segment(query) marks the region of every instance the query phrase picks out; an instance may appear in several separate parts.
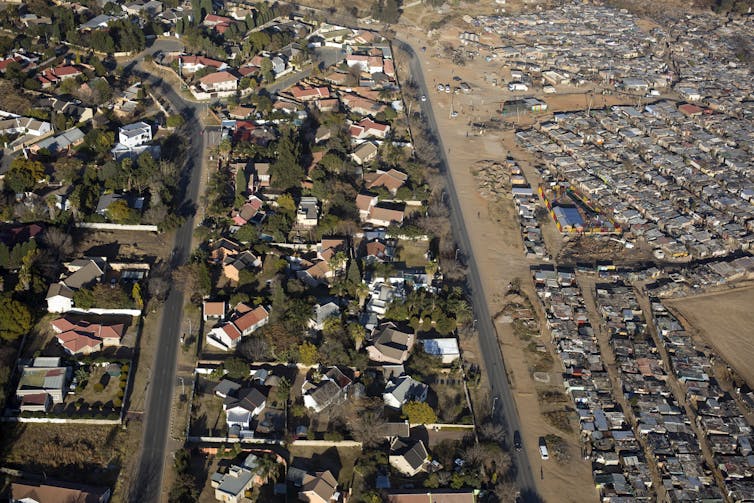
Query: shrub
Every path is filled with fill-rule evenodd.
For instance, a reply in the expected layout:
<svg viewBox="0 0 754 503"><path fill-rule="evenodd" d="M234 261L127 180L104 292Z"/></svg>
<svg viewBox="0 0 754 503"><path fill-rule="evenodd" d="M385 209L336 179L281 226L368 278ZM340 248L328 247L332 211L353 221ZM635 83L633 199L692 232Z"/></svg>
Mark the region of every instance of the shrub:
<svg viewBox="0 0 754 503"><path fill-rule="evenodd" d="M94 392L99 393L103 391L104 390L104 386L100 383L95 383L93 387Z"/></svg>
<svg viewBox="0 0 754 503"><path fill-rule="evenodd" d="M122 399L124 395L124 394L123 390L120 390L116 395L117 398Z"/></svg>
<svg viewBox="0 0 754 503"><path fill-rule="evenodd" d="M331 441L341 441L344 439L343 434L337 431L332 431L334 432L326 432L324 435L324 440Z"/></svg>
<svg viewBox="0 0 754 503"><path fill-rule="evenodd" d="M113 405L118 408L122 406L122 399L120 398L115 398L113 401Z"/></svg>

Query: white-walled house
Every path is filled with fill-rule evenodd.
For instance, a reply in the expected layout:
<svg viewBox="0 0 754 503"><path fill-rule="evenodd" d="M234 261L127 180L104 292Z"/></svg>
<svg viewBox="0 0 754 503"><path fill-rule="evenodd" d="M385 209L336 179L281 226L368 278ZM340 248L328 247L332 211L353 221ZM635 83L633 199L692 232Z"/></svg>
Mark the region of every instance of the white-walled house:
<svg viewBox="0 0 754 503"><path fill-rule="evenodd" d="M131 148L146 144L152 140L152 129L150 125L144 122L137 122L119 128L118 142L123 145Z"/></svg>

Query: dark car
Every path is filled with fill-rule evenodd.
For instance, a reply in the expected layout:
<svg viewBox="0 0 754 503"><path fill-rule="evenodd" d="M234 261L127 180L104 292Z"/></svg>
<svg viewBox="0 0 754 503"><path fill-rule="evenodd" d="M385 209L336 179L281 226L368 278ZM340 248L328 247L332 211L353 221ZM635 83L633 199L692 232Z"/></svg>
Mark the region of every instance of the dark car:
<svg viewBox="0 0 754 503"><path fill-rule="evenodd" d="M522 444L521 435L520 433L517 429L514 433L513 439L513 443L516 450L516 451L520 451L522 448Z"/></svg>

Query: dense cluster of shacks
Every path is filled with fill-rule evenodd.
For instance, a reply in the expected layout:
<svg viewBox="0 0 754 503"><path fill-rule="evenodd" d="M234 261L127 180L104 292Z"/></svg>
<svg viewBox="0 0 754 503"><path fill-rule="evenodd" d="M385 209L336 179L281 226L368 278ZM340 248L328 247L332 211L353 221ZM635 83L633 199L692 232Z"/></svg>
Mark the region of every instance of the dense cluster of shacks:
<svg viewBox="0 0 754 503"><path fill-rule="evenodd" d="M754 106L750 100L754 84L750 66L740 61L741 43L752 32L752 16L728 20L709 14L688 15L645 31L639 28L632 14L603 7L574 3L536 14L511 17L494 16L468 19L478 32L486 32L478 45L492 57L501 59L521 81L539 83L558 92L592 81L618 92L636 93L637 105L593 111L605 107L602 96L585 94L586 112L556 115L556 120L517 134L521 144L540 154L552 181L566 181L594 199L601 208L613 208L615 221L632 234L653 243L659 258L685 259L725 255L734 249L748 249L754 241L754 185L751 180L754 173ZM510 45L498 46L488 43L497 36ZM675 96L680 101L660 100L659 94Z"/></svg>
<svg viewBox="0 0 754 503"><path fill-rule="evenodd" d="M556 114L554 121L542 124L536 130L518 131L517 138L522 145L540 155L540 169L545 182L570 184L589 197L634 237L641 238L654 247L659 258L677 259L722 256L739 249L749 249L754 241L754 208L752 204L753 186L750 180L754 171L751 155L729 145L739 141L749 149L754 143L718 136L709 129L703 118L714 118L718 114L691 116L684 115L685 108L669 101L663 101L643 107L619 106L597 111Z"/></svg>
<svg viewBox="0 0 754 503"><path fill-rule="evenodd" d="M602 325L607 332L625 397L631 405L634 426L645 449L653 459L662 485L668 496L667 501L696 501L703 500L722 501L722 494L716 484L711 470L706 466L699 441L692 426L693 422L672 388L660 354L647 328L647 324L632 287L619 282L596 285L596 301ZM679 363L677 378L683 383L687 377L701 380L709 375L709 358L696 354Z"/></svg>
<svg viewBox="0 0 754 503"><path fill-rule="evenodd" d="M573 83L577 84L590 80L598 80L628 89L666 87L673 81L674 75L662 56L665 46L657 35L649 35L637 29L633 15L606 8L573 3L539 13L511 17L495 16L472 19L472 24L490 34L499 35L504 46L489 47L493 57L501 58L520 69L541 74L545 81L553 86Z"/></svg>
<svg viewBox="0 0 754 503"><path fill-rule="evenodd" d="M668 286L685 284L690 292L715 287L730 281L749 278L754 271L754 258L746 257L706 263L671 272L653 268L640 271L621 272L612 267L597 267L602 281L592 292L600 319L590 319L583 293L577 282L577 273L590 273L594 270L556 268L542 265L533 269L534 285L544 309L551 338L562 363L564 387L573 400L579 418L583 455L592 462L594 480L603 501L617 502L655 499L656 493L663 492L667 501L723 501L725 496L734 501L747 501L754 496L754 473L751 468L751 428L735 400L718 385L712 371L710 355L698 348L679 322L664 306L661 298L677 295L680 290ZM627 282L655 278L641 293L649 296L657 340L653 338L633 287ZM614 388L604 361L596 330L605 332L614 358L621 389ZM703 445L708 446L713 458L705 459ZM754 397L742 394L738 398L746 403Z"/></svg>
<svg viewBox="0 0 754 503"><path fill-rule="evenodd" d="M534 269L533 274L537 292L544 307L551 336L562 362L565 388L573 400L580 419L581 434L585 444L585 455L592 463L594 480L601 494L602 501L627 501L627 497L650 501L654 499L651 471L635 432L618 404L617 395L621 390L614 390L603 362L595 332L589 320L584 298L572 271L548 269Z"/></svg>
<svg viewBox="0 0 754 503"><path fill-rule="evenodd" d="M734 501L749 501L754 498L754 480L751 466L752 442L751 429L736 401L719 387L710 369L710 358L696 347L690 335L684 330L679 322L665 307L659 299L653 298L651 303L654 322L658 335L668 354L670 367L681 385L687 403L695 409L695 423L701 435L704 435L713 455L713 462L721 477L724 491Z"/></svg>

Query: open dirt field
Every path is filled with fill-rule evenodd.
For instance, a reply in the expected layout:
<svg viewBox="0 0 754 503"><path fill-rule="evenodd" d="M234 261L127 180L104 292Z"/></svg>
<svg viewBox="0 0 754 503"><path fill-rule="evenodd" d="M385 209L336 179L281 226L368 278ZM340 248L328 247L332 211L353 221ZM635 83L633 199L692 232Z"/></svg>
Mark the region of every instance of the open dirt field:
<svg viewBox="0 0 754 503"><path fill-rule="evenodd" d="M703 338L705 342L714 348L739 374L750 386L754 386L754 368L751 364L754 359L754 333L751 329L754 325L754 286L725 292L705 294L697 297L676 299L664 302L679 318L687 329Z"/></svg>

